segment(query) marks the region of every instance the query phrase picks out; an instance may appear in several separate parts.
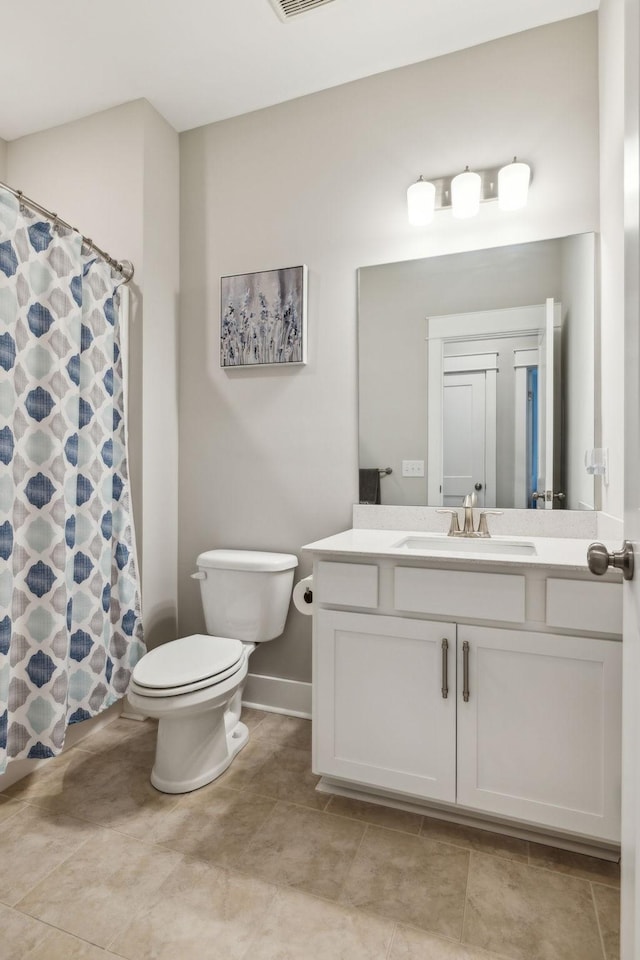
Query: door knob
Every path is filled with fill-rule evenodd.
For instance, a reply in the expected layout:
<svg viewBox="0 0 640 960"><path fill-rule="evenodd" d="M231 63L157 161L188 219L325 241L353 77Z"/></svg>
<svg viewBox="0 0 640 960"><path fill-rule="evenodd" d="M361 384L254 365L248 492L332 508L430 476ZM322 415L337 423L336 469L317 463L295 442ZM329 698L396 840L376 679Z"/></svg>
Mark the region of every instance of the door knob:
<svg viewBox="0 0 640 960"><path fill-rule="evenodd" d="M474 486L475 490L478 491L482 490L482 486L483 486L481 482L476 482Z"/></svg>
<svg viewBox="0 0 640 960"><path fill-rule="evenodd" d="M609 552L604 544L597 542L590 545L587 551L587 559L589 570L596 575L604 575L610 566L622 570L624 579L631 580L634 574L634 557L633 546L630 541L624 541L621 551L615 552Z"/></svg>

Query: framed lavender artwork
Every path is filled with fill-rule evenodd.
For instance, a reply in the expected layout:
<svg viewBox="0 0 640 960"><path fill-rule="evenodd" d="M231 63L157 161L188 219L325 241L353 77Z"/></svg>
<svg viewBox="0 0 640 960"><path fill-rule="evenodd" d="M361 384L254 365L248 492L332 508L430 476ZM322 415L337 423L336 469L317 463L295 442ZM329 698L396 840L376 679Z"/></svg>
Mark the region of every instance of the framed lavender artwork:
<svg viewBox="0 0 640 960"><path fill-rule="evenodd" d="M306 330L307 266L300 266L221 277L221 325L220 362L222 367L246 367L306 364Z"/></svg>

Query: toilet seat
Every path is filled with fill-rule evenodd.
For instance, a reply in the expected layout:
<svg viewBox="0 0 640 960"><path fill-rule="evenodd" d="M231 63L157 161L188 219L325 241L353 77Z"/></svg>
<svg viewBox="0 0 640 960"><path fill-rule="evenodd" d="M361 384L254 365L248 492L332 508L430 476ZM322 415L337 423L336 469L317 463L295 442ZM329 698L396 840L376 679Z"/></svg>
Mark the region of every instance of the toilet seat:
<svg viewBox="0 0 640 960"><path fill-rule="evenodd" d="M130 688L141 697L167 697L178 696L219 684L240 671L246 659L243 644L237 639L197 634L175 640L149 651L135 666Z"/></svg>

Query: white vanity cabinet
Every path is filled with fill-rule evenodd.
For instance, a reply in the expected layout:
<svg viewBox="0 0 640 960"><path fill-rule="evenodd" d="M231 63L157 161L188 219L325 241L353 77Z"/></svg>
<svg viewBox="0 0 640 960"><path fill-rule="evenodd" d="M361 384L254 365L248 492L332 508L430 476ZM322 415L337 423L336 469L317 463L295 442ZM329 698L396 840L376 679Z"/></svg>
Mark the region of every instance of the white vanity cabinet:
<svg viewBox="0 0 640 960"><path fill-rule="evenodd" d="M314 758L318 771L348 780L416 796L456 802L456 745L455 628L454 624L320 609L316 614L314 680L316 749Z"/></svg>
<svg viewBox="0 0 640 960"><path fill-rule="evenodd" d="M462 625L457 627L459 695L457 714L457 802L465 807L615 842L620 838L620 729L621 643L611 640ZM468 700L462 696L465 675Z"/></svg>
<svg viewBox="0 0 640 960"><path fill-rule="evenodd" d="M406 802L426 801L460 816L481 816L612 844L619 841L621 644L617 638L618 621L606 612L620 603L620 583L593 583L522 572L446 570L370 560L360 563L318 559L314 567L314 770L325 778L325 788L354 788ZM590 604L597 609L581 613L581 589Z"/></svg>

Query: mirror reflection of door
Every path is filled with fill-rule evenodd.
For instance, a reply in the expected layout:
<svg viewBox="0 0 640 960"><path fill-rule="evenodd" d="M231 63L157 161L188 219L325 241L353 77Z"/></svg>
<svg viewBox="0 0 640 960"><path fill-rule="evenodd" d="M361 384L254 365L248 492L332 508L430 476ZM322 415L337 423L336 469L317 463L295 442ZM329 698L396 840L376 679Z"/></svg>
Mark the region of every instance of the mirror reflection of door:
<svg viewBox="0 0 640 960"><path fill-rule="evenodd" d="M559 346L561 327L561 305L551 298L544 304L428 318L428 500L459 507L466 494L476 492L479 507L506 506L549 509L565 505L561 501L544 495L559 479L560 419L557 407L560 394Z"/></svg>
<svg viewBox="0 0 640 960"><path fill-rule="evenodd" d="M475 492L478 507L494 507L495 503L496 397L495 383L496 362L495 355L445 358L443 375L443 472L442 501L445 506L459 506L467 493ZM482 368L457 371L467 365Z"/></svg>

